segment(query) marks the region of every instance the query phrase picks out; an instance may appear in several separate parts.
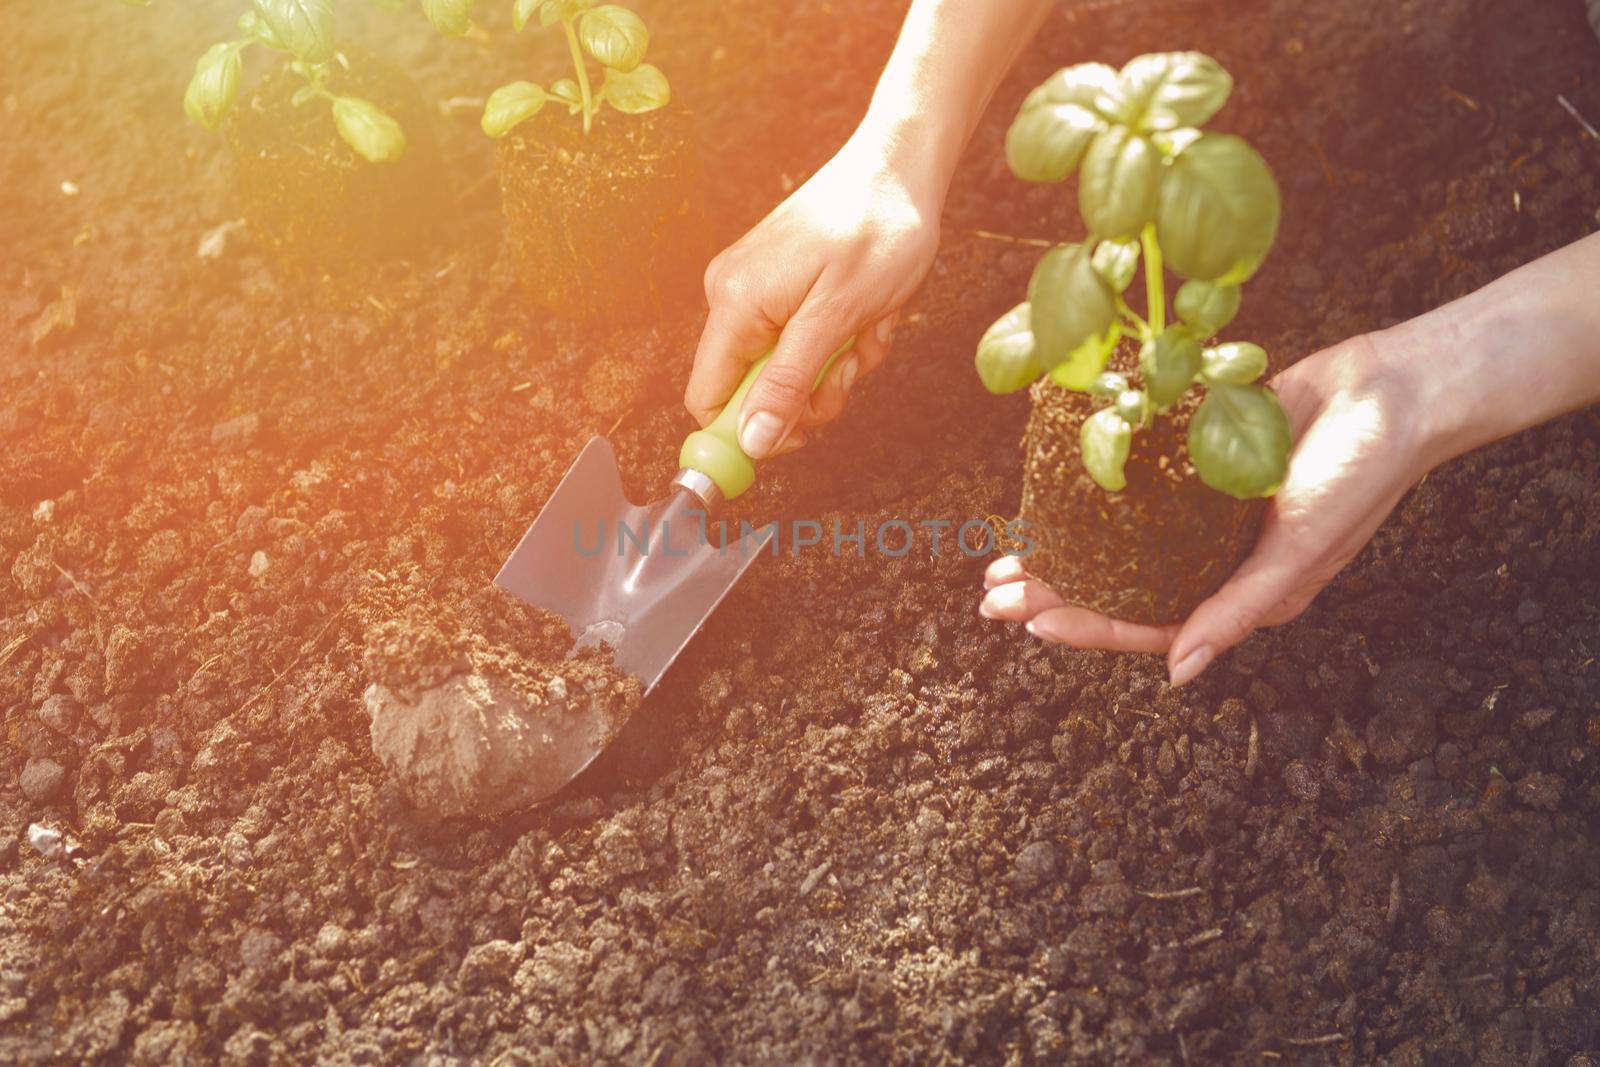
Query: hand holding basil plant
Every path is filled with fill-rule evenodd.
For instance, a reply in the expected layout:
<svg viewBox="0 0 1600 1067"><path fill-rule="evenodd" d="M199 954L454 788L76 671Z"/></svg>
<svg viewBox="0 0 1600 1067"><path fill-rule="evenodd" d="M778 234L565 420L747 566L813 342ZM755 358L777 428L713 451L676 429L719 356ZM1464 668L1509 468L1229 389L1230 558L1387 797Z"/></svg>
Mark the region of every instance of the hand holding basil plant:
<svg viewBox="0 0 1600 1067"><path fill-rule="evenodd" d="M641 17L619 4L596 5L595 0L514 0L513 21L518 33L536 16L542 28L560 24L571 55L574 77L557 79L547 87L528 81L516 81L500 87L487 99L481 126L490 137L502 138L553 100L566 105L570 114L580 116L586 134L604 104L624 113L639 114L662 108L671 100L667 79L659 69L644 61L650 35ZM423 0L430 19L445 33L460 34L467 31L472 0ZM602 75L598 89L593 85L586 56L600 64Z"/></svg>
<svg viewBox="0 0 1600 1067"><path fill-rule="evenodd" d="M1292 443L1289 422L1274 393L1255 383L1267 368L1266 352L1250 343L1206 345L1240 310L1240 286L1255 273L1276 238L1280 212L1279 190L1264 160L1240 137L1200 130L1226 102L1233 80L1217 62L1197 52L1140 55L1118 71L1092 62L1060 70L1026 98L1006 137L1007 160L1016 176L1035 182L1061 182L1078 173L1078 204L1090 235L1081 243L1058 245L1043 256L1030 281L1027 299L998 320L981 339L975 363L988 390L1008 394L1046 375L1062 388L1090 393L1106 404L1081 424L1081 455L1089 475L1106 490L1120 491L1133 434L1167 411L1198 383L1206 393L1188 428L1188 451L1204 483L1242 500L1273 495L1283 480ZM1124 335L1140 341L1138 384L1104 368ZM1124 298L1143 261L1146 315L1140 317ZM1168 323L1165 270L1185 279L1175 296L1176 321Z"/></svg>
<svg viewBox="0 0 1600 1067"><path fill-rule="evenodd" d="M369 100L333 93L325 86L331 63L344 61L335 48L333 0L251 0L251 8L238 18L239 38L216 43L199 58L184 98L185 111L191 119L210 130L217 130L235 104L242 75L242 53L254 44L290 57L289 67L304 78L306 84L294 94L293 103L297 108L313 100L327 100L340 137L368 162L385 164L400 158L406 147L405 133L397 121Z"/></svg>

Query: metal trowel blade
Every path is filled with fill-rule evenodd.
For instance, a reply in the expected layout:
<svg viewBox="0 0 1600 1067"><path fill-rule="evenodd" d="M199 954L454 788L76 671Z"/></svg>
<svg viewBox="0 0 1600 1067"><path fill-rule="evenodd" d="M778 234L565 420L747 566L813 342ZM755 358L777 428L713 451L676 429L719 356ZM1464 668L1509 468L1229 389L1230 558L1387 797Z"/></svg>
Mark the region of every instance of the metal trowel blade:
<svg viewBox="0 0 1600 1067"><path fill-rule="evenodd" d="M615 662L650 690L751 564L767 549L775 528L765 527L719 546L707 533L707 518L698 500L686 491L640 507L625 497L613 447L604 437L592 437L494 580L498 586L534 606L563 616L580 646L604 642L615 650Z"/></svg>

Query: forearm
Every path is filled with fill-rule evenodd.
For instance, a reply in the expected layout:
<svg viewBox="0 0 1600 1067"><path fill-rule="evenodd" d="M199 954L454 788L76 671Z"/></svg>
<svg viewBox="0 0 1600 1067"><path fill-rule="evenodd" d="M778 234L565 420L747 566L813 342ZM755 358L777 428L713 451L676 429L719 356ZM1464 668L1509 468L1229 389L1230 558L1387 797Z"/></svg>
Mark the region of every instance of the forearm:
<svg viewBox="0 0 1600 1067"><path fill-rule="evenodd" d="M1600 234L1595 234L1528 264L1457 301L1383 332L1396 357L1408 362L1429 466L1600 400Z"/></svg>
<svg viewBox="0 0 1600 1067"><path fill-rule="evenodd" d="M958 160L999 83L1043 21L1056 0L913 0L895 47L876 88L869 110L852 141L882 155L921 200L933 207L941 206Z"/></svg>

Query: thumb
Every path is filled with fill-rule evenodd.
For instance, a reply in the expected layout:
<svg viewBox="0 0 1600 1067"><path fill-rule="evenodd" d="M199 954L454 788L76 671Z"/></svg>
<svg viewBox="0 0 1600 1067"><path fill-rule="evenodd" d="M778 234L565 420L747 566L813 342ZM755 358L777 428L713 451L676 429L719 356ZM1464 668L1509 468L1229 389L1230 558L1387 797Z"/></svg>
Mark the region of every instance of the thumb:
<svg viewBox="0 0 1600 1067"><path fill-rule="evenodd" d="M770 359L744 400L739 419L739 441L744 452L754 460L770 456L794 429L807 407L819 374L829 357L853 332L853 323L820 310L821 301L809 300L784 327Z"/></svg>

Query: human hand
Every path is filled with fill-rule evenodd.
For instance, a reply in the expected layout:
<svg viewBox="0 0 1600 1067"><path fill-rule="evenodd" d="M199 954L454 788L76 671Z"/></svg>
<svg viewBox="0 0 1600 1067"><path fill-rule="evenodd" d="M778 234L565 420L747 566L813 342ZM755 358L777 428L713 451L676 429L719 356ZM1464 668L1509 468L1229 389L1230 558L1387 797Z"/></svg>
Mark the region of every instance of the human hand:
<svg viewBox="0 0 1600 1067"><path fill-rule="evenodd" d="M740 445L755 459L788 452L804 443L804 429L838 417L854 383L883 362L899 311L925 278L937 248L943 186L934 181L919 185L868 139L853 140L750 232L714 259L705 276L710 310L685 396L686 406L703 427L714 419L736 389L751 363L771 347L774 355L745 399L739 421ZM831 355L853 335L857 340L813 392L818 374Z"/></svg>
<svg viewBox="0 0 1600 1067"><path fill-rule="evenodd" d="M1297 442L1283 485L1270 500L1256 547L1235 574L1183 622L1167 626L1146 626L1114 620L1066 602L1043 583L1027 575L1020 557L1002 556L988 567L980 613L989 618L1024 623L1029 633L1048 642L1125 651L1166 652L1170 681L1175 687L1193 680L1219 655L1260 627L1279 625L1295 618L1363 547L1403 495L1440 458L1423 423L1409 369L1415 361L1388 349L1396 341L1381 334L1358 337L1310 356L1275 378L1272 384L1289 417Z"/></svg>

